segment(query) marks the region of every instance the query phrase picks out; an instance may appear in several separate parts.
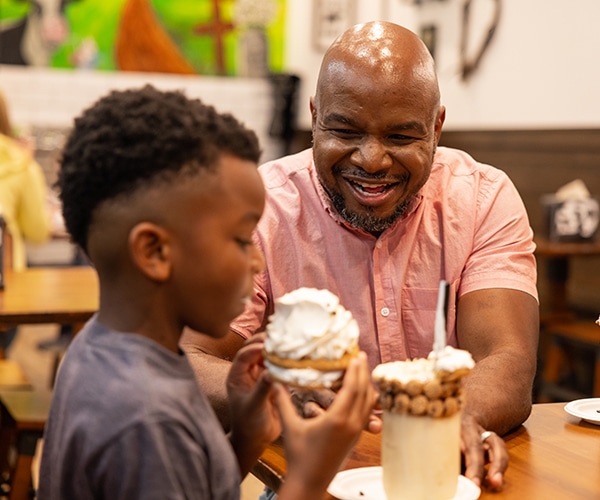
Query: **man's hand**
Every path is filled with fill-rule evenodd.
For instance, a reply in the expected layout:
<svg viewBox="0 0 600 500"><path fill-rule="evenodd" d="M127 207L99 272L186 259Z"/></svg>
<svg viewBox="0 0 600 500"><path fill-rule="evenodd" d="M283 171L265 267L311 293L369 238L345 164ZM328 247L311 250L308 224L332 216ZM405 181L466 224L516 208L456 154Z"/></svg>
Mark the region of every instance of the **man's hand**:
<svg viewBox="0 0 600 500"><path fill-rule="evenodd" d="M295 388L290 391L292 399L300 415L306 418L312 418L322 414L332 403L336 395L334 391L330 389L306 390ZM382 424L379 412L374 411L369 418L366 429L370 432L376 434L381 432Z"/></svg>
<svg viewBox="0 0 600 500"><path fill-rule="evenodd" d="M503 485L503 476L508 466L508 453L505 443L502 438L495 433L488 433L478 424L472 416L467 413L463 413L461 427L461 446L465 464L465 476L480 486L486 487L492 490L500 490Z"/></svg>
<svg viewBox="0 0 600 500"><path fill-rule="evenodd" d="M323 413L325 409L329 408L335 397L335 392L330 389L319 389L319 390L295 388L291 388L290 391L293 402L297 409L299 414L305 418L313 418Z"/></svg>
<svg viewBox="0 0 600 500"><path fill-rule="evenodd" d="M501 436L494 434L482 441L482 433L491 429L502 435L524 422L530 414L532 386L535 374L539 329L539 309L536 299L524 292L508 289L486 289L467 293L460 298L457 308L457 337L460 348L470 352L477 364L463 382L466 401L462 421L462 449L465 461L465 475L479 484L493 490L499 490L503 485L503 476L508 466L508 453Z"/></svg>

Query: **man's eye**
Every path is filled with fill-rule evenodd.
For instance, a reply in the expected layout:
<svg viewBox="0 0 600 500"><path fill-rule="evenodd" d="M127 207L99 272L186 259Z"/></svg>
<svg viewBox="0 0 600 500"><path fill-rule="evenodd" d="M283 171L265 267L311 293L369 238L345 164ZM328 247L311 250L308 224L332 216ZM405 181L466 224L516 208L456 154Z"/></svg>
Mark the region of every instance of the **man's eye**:
<svg viewBox="0 0 600 500"><path fill-rule="evenodd" d="M355 131L350 129L332 129L332 132L340 136L350 137L351 136L355 136L359 133Z"/></svg>
<svg viewBox="0 0 600 500"><path fill-rule="evenodd" d="M399 142L405 142L417 140L413 137L408 135L398 134L393 134L387 137L390 141Z"/></svg>

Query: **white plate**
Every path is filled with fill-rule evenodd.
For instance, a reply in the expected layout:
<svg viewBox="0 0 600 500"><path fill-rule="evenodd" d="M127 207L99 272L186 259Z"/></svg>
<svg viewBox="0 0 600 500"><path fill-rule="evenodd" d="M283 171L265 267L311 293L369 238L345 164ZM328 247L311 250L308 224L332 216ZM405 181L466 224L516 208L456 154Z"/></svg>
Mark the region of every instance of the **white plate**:
<svg viewBox="0 0 600 500"><path fill-rule="evenodd" d="M332 495L342 500L385 500L386 498L383 487L382 478L382 468L378 466L376 467L366 467L346 470L338 473L330 484L327 491ZM481 491L477 485L462 475L459 477L457 495L451 500L475 500L479 498Z"/></svg>
<svg viewBox="0 0 600 500"><path fill-rule="evenodd" d="M578 417L588 422L596 425L600 425L600 398L589 398L587 399L583 399L571 401L564 407L565 411L576 417Z"/></svg>

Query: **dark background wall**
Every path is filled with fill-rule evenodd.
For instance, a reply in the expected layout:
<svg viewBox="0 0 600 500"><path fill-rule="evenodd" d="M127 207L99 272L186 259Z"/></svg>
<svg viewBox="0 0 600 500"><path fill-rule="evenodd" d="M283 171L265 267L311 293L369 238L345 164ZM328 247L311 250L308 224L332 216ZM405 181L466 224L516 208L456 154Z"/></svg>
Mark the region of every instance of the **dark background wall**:
<svg viewBox="0 0 600 500"><path fill-rule="evenodd" d="M600 196L600 129L562 130L445 131L439 144L465 150L479 161L493 165L505 171L512 179L524 200L534 233L544 235L546 222L544 208L540 200L542 195L555 192L558 188L575 179L581 179L593 195ZM570 258L570 277L568 285L568 297L573 308L595 315L600 314L600 255ZM546 263L545 258L538 258L539 270L538 285L542 308L547 305L549 293L545 277Z"/></svg>

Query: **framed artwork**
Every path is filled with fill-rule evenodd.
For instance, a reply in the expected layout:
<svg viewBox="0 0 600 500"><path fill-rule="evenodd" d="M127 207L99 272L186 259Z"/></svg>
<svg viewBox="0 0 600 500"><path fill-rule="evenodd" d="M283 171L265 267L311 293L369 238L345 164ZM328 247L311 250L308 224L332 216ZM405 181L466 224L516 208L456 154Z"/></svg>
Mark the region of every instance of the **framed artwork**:
<svg viewBox="0 0 600 500"><path fill-rule="evenodd" d="M435 59L435 49L436 43L437 27L431 23L430 25L426 25L422 26L420 32L420 36L423 41L427 47L433 58Z"/></svg>
<svg viewBox="0 0 600 500"><path fill-rule="evenodd" d="M325 51L337 37L347 28L356 23L356 0L313 0L313 46L320 51Z"/></svg>
<svg viewBox="0 0 600 500"><path fill-rule="evenodd" d="M259 47L266 54L268 70L277 73L283 71L286 0L34 0L0 0L0 64L24 65L57 68L71 68L201 75L244 76L245 66L240 63L247 58L249 44L246 36L252 26L261 36L251 48Z"/></svg>

